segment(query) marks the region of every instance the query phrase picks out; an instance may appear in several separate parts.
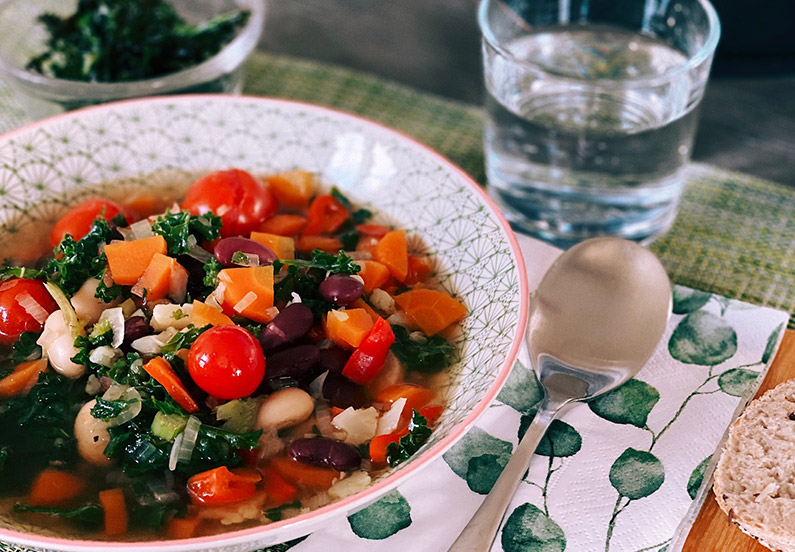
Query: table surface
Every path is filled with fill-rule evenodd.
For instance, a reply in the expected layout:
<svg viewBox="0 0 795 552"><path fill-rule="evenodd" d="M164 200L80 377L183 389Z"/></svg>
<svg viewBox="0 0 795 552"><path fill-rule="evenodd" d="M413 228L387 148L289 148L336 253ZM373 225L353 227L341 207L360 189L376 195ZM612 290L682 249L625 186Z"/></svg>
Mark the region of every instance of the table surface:
<svg viewBox="0 0 795 552"><path fill-rule="evenodd" d="M480 46L475 0L402 0L398 2L373 2L369 0L292 0L288 2L270 1L265 31L259 47L264 51L318 60L365 71L442 96L479 105L483 94L480 67ZM693 155L694 160L795 186L795 71L790 74L773 78L734 78L713 76L702 104L701 120ZM724 41L729 40L728 25L724 25Z"/></svg>

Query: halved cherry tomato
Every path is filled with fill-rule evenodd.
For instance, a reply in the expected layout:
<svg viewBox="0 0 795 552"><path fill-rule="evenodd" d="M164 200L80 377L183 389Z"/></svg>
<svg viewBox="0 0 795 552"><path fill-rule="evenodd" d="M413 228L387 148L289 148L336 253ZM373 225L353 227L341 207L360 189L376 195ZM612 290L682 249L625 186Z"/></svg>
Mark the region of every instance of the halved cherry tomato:
<svg viewBox="0 0 795 552"><path fill-rule="evenodd" d="M231 169L211 173L199 179L192 185L182 203L182 208L189 210L192 214L199 215L210 211L222 218L221 236L226 237L242 235L248 236L252 230L257 230L263 222L276 212L278 205L273 193L267 187L248 172L238 169Z"/></svg>
<svg viewBox="0 0 795 552"><path fill-rule="evenodd" d="M50 244L54 248L58 245L66 234L70 234L75 240L79 240L89 232L94 221L100 217L110 221L120 213L124 215L128 222L132 222L126 209L114 202L103 199L92 199L79 204L66 213L56 224L50 235Z"/></svg>
<svg viewBox="0 0 795 552"><path fill-rule="evenodd" d="M0 343L7 345L13 344L23 332L41 332L48 315L58 309L57 305L44 286L42 282L38 280L19 278L12 278L0 284Z"/></svg>
<svg viewBox="0 0 795 552"><path fill-rule="evenodd" d="M201 334L191 346L188 361L188 369L192 378L198 386L212 396L221 399L229 400L250 396L257 388L265 375L265 359L260 345L256 338L244 328L237 326L215 326Z"/></svg>
<svg viewBox="0 0 795 552"><path fill-rule="evenodd" d="M256 494L256 480L250 477L233 473L225 466L217 468L196 474L188 480L187 490L193 502L203 505L218 505L238 502L250 498Z"/></svg>
<svg viewBox="0 0 795 552"><path fill-rule="evenodd" d="M303 235L332 234L348 219L348 210L336 199L330 195L319 195L313 200L308 209L307 224L303 231Z"/></svg>

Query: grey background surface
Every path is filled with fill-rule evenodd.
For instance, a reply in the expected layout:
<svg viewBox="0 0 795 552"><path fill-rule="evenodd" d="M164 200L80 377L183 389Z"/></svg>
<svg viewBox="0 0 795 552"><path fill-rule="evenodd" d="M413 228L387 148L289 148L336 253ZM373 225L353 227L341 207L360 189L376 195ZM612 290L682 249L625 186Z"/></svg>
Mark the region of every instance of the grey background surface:
<svg viewBox="0 0 795 552"><path fill-rule="evenodd" d="M322 61L368 72L452 99L479 104L483 94L480 66L480 41L476 18L477 1L473 0L270 0L265 32L260 47L266 51ZM722 22L723 33L711 79L701 109L701 121L694 151L694 159L728 169L737 170L795 186L795 0L767 0L752 7L750 3L731 0L714 0Z"/></svg>

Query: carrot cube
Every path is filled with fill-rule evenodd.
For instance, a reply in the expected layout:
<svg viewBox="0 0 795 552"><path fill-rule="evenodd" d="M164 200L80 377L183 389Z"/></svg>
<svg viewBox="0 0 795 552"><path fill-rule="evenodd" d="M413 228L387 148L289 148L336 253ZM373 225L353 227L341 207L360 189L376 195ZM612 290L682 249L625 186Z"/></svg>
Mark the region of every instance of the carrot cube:
<svg viewBox="0 0 795 552"><path fill-rule="evenodd" d="M305 170L293 170L284 172L268 177L266 180L280 204L288 208L301 209L308 205L315 187L314 178L312 174Z"/></svg>
<svg viewBox="0 0 795 552"><path fill-rule="evenodd" d="M350 349L358 347L371 330L374 324L373 320L366 310L362 308L355 308L344 310L333 310L328 313L325 319L325 326L327 337L342 347Z"/></svg>
<svg viewBox="0 0 795 552"><path fill-rule="evenodd" d="M114 283L121 285L134 285L143 274L155 254L165 255L167 251L166 241L161 234L136 240L112 243L105 246L105 253Z"/></svg>
<svg viewBox="0 0 795 552"><path fill-rule="evenodd" d="M251 232L250 239L254 240L271 249L276 255L278 259L294 260L295 256L295 242L293 238L264 232Z"/></svg>

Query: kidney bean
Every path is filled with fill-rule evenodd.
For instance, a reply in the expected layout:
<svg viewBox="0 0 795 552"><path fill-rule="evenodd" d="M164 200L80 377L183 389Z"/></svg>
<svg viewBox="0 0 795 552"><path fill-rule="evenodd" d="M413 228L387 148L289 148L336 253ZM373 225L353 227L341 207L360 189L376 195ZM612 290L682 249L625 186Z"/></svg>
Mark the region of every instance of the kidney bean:
<svg viewBox="0 0 795 552"><path fill-rule="evenodd" d="M232 259L236 252L242 252L246 254L255 255L259 256L259 265L271 264L278 257L271 249L260 243L250 239L242 237L228 237L218 241L214 248L214 254L219 263L226 267L234 266Z"/></svg>
<svg viewBox="0 0 795 552"><path fill-rule="evenodd" d="M361 463L361 457L357 449L353 445L327 438L319 437L317 438L304 438L296 440L290 445L289 450L291 457L301 462L321 467L335 469L341 471L348 471L359 467Z"/></svg>
<svg viewBox="0 0 795 552"><path fill-rule="evenodd" d="M363 282L344 274L332 274L323 281L319 286L319 292L325 299L339 305L347 305L353 302L362 295L364 288Z"/></svg>
<svg viewBox="0 0 795 552"><path fill-rule="evenodd" d="M154 330L146 321L144 317L140 316L135 316L125 320L124 331L124 338L123 343L128 344L142 337L153 334Z"/></svg>
<svg viewBox="0 0 795 552"><path fill-rule="evenodd" d="M307 306L301 303L293 303L285 308L270 322L260 331L259 340L264 352L267 355L272 352L299 339L308 333L313 323L313 313Z"/></svg>
<svg viewBox="0 0 795 552"><path fill-rule="evenodd" d="M320 350L319 365L321 371L328 371L331 373L341 373L344 367L346 362L350 356L351 352L338 347L333 347L329 349Z"/></svg>
<svg viewBox="0 0 795 552"><path fill-rule="evenodd" d="M266 378L270 380L278 378L290 377L300 381L312 375L319 359L319 350L317 346L311 345L301 345L289 348L266 357Z"/></svg>
<svg viewBox="0 0 795 552"><path fill-rule="evenodd" d="M360 408L366 404L368 399L364 388L360 385L337 373L329 373L326 377L323 385L322 392L324 397L329 403L332 406L344 409L349 407Z"/></svg>

